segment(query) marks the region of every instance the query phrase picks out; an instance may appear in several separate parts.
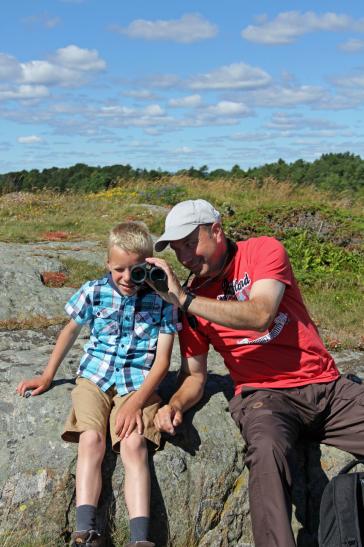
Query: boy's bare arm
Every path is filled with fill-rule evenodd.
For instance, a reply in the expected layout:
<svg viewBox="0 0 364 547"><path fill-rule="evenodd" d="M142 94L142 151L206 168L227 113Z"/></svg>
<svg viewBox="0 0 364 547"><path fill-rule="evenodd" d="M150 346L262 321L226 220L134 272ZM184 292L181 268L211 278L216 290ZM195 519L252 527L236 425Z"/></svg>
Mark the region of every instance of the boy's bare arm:
<svg viewBox="0 0 364 547"><path fill-rule="evenodd" d="M121 439L128 436L136 427L139 434L143 434L142 409L146 402L158 386L167 373L169 368L174 336L173 334L159 333L158 342L155 361L148 375L142 385L133 395L121 408L117 414L115 424L115 430Z"/></svg>
<svg viewBox="0 0 364 547"><path fill-rule="evenodd" d="M48 363L45 369L41 375L29 379L25 379L20 382L15 390L21 395L24 396L27 390L32 389L32 396L38 395L48 389L59 367L66 355L73 345L79 334L82 326L77 324L72 318L69 323L63 328L58 338Z"/></svg>

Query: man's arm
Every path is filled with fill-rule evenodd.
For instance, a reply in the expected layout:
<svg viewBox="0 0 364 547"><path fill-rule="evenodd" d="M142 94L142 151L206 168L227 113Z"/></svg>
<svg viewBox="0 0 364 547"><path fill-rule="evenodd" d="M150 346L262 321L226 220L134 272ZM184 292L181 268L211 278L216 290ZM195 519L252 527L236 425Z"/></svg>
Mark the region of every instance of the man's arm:
<svg viewBox="0 0 364 547"><path fill-rule="evenodd" d="M189 313L199 316L205 319L230 328L242 330L254 330L259 332L263 332L269 327L276 315L279 306L285 291L285 284L280 281L273 279L262 279L257 281L253 284L250 292L249 299L243 302L239 301L222 301L199 296L193 299L188 309ZM186 295L175 273L166 261L159 258L153 257L147 259L147 261L160 267L167 273L168 281L168 293L159 293L162 298L180 307L183 305L186 299Z"/></svg>
<svg viewBox="0 0 364 547"><path fill-rule="evenodd" d="M243 302L237 301L221 301L204 297L197 296L191 303L188 309L189 313L197 315L205 319L230 328L242 330L252 330L263 332L270 326L277 313L278 308L282 299L285 289L284 283L273 279L263 279L255 282L252 287L248 300ZM185 301L183 300L180 305Z"/></svg>
<svg viewBox="0 0 364 547"><path fill-rule="evenodd" d="M48 363L42 375L29 379L22 380L17 386L16 390L20 395L24 396L26 391L33 388L32 396L38 395L48 389L60 365L77 338L81 330L82 325L77 324L72 318L67 325L62 330L58 338Z"/></svg>
<svg viewBox="0 0 364 547"><path fill-rule="evenodd" d="M158 386L167 373L169 368L174 338L174 334L164 333L160 333L158 337L158 341L155 360L151 369L142 385L124 405L120 409L117 414L115 424L115 432L122 439L128 436L136 427L139 434L143 432L142 412L141 411L146 402Z"/></svg>
<svg viewBox="0 0 364 547"><path fill-rule="evenodd" d="M155 425L159 431L166 432L172 435L176 433L175 428L182 423L183 417L183 413L196 404L202 398L207 376L207 353L187 358L182 358L181 372L179 378L179 387L170 400L168 404L159 409L154 421Z"/></svg>

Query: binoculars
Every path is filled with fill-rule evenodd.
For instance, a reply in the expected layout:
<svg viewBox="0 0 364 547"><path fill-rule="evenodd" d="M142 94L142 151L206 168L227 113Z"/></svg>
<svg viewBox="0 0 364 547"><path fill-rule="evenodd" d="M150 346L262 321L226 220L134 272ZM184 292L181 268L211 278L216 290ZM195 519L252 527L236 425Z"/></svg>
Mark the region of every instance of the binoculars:
<svg viewBox="0 0 364 547"><path fill-rule="evenodd" d="M131 267L130 271L130 275L132 282L136 285L141 285L147 281L151 281L153 285L158 291L163 292L167 292L168 290L167 276L163 269L148 263L144 261L144 263L137 264Z"/></svg>

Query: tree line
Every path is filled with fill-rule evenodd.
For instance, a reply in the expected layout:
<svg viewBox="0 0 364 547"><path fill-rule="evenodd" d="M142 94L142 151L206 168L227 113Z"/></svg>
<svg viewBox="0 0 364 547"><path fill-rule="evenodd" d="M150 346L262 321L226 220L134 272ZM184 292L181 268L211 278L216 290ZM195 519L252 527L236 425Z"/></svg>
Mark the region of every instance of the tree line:
<svg viewBox="0 0 364 547"><path fill-rule="evenodd" d="M238 165L234 165L231 170L221 169L209 170L207 165L171 172L160 169L135 169L130 165L116 165L101 167L95 167L80 163L70 167L62 168L54 167L42 170L34 169L29 171L25 170L0 174L0 194L22 191L35 191L45 189L50 189L61 192L69 191L84 192L98 192L128 181L147 180L152 181L169 178L176 175L186 176L197 179L215 180L223 178L236 180L255 179L258 183L270 176L279 181L289 181L295 184L313 184L318 187L332 192L347 190L354 192L363 191L364 185L364 160L359 156L346 151L345 153L325 154L311 163L300 159L288 164L282 158L276 162L244 170Z"/></svg>

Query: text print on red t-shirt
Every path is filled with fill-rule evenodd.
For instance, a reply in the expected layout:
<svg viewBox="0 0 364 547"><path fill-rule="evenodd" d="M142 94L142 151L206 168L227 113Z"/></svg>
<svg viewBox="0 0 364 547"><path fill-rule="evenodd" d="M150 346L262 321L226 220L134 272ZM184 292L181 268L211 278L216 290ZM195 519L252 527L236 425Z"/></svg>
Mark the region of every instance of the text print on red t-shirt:
<svg viewBox="0 0 364 547"><path fill-rule="evenodd" d="M246 271L244 275L240 280L234 279L231 281L224 279L222 283L222 288L224 293L217 296L217 300L225 301L230 300L235 300L244 301L249 299L249 292L248 288L251 283L251 279Z"/></svg>

